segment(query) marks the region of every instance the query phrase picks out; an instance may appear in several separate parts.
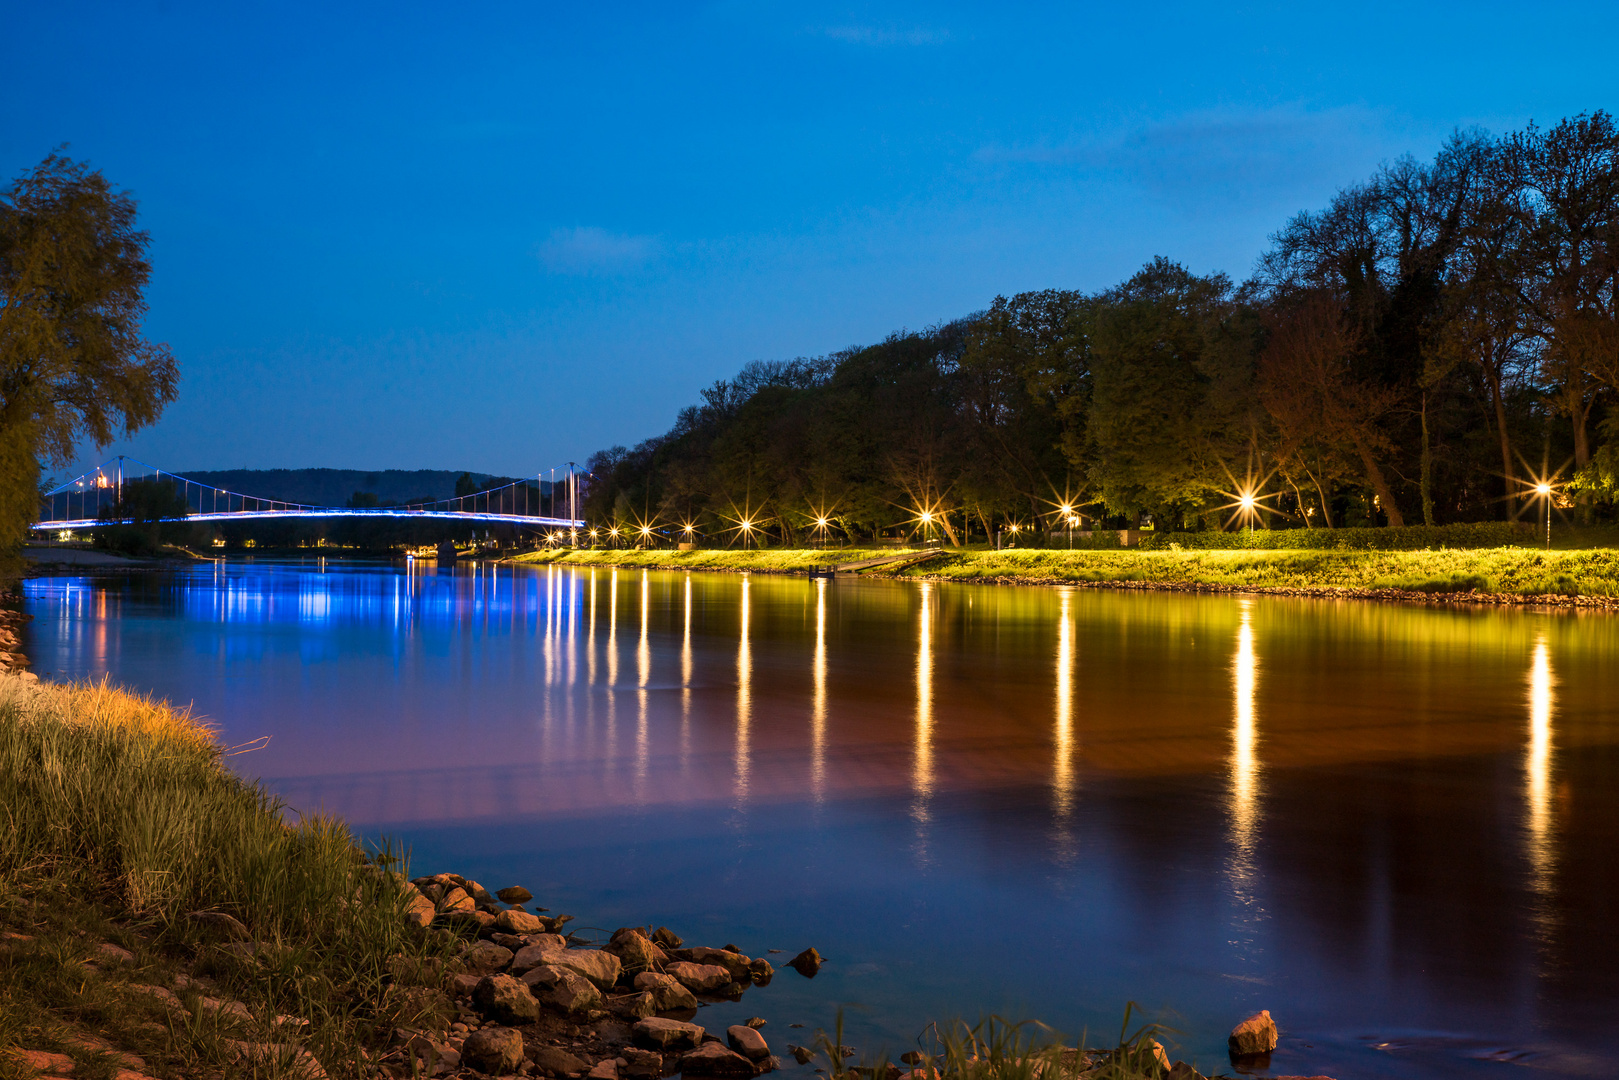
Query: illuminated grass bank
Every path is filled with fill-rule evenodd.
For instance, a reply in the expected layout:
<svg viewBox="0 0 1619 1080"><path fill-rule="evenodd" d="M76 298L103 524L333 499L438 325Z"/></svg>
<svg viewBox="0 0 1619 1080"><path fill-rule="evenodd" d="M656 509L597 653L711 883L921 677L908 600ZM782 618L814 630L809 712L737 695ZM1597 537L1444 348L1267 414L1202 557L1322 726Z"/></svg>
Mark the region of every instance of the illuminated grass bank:
<svg viewBox="0 0 1619 1080"><path fill-rule="evenodd" d="M1483 549L1423 551L1223 550L1177 551L1028 549L1001 551L944 549L921 563L898 569L873 568L867 574L1009 584L1085 584L1130 587L1305 590L1402 591L1427 594L1479 594L1499 598L1538 596L1619 598L1619 549L1548 551L1520 547ZM895 552L849 549L821 551L784 549L675 552L614 550L545 552L519 557L521 562L725 571L800 572Z"/></svg>

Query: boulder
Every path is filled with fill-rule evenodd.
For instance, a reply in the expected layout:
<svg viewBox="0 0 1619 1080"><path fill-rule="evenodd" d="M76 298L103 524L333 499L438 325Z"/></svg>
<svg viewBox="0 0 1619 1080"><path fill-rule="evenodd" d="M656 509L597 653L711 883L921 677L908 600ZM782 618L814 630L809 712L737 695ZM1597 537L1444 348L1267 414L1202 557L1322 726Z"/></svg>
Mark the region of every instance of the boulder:
<svg viewBox="0 0 1619 1080"><path fill-rule="evenodd" d="M638 930L627 928L615 932L609 944L603 950L619 957L624 970L631 973L659 968L667 962L667 955Z"/></svg>
<svg viewBox="0 0 1619 1080"><path fill-rule="evenodd" d="M133 962L134 958L132 953L112 943L100 943L95 949L94 962L122 964Z"/></svg>
<svg viewBox="0 0 1619 1080"><path fill-rule="evenodd" d="M733 982L731 974L723 967L684 962L677 962L667 966L667 974L672 976L693 993L713 994L722 990Z"/></svg>
<svg viewBox="0 0 1619 1080"><path fill-rule="evenodd" d="M485 888L475 881L469 879L464 884L464 889L474 900L478 904L488 904L493 905L496 899Z"/></svg>
<svg viewBox="0 0 1619 1080"><path fill-rule="evenodd" d="M526 903L533 898L533 894L528 890L520 886L509 886L499 890L495 895L500 901L510 904L519 904Z"/></svg>
<svg viewBox="0 0 1619 1080"><path fill-rule="evenodd" d="M650 935L653 943L664 949L678 949L683 943L682 939L666 927L659 927Z"/></svg>
<svg viewBox="0 0 1619 1080"><path fill-rule="evenodd" d="M442 912L463 911L473 911L477 907L474 900L463 888L455 887L448 890L439 903L439 907Z"/></svg>
<svg viewBox="0 0 1619 1080"><path fill-rule="evenodd" d="M503 970L509 966L513 959L513 951L489 941L479 941L467 949L461 959L467 969L474 972L487 973Z"/></svg>
<svg viewBox="0 0 1619 1080"><path fill-rule="evenodd" d="M404 918L407 924L413 924L424 928L430 925L436 913L436 908L433 902L419 891L414 890L407 897L404 914Z"/></svg>
<svg viewBox="0 0 1619 1080"><path fill-rule="evenodd" d="M749 966L749 974L754 985L763 987L769 985L773 978L774 970L767 960L763 958L758 958L753 960Z"/></svg>
<svg viewBox="0 0 1619 1080"><path fill-rule="evenodd" d="M587 1080L618 1080L619 1072L616 1059L606 1059L595 1065L587 1074Z"/></svg>
<svg viewBox="0 0 1619 1080"><path fill-rule="evenodd" d="M482 976L462 973L452 976L447 983L447 990L455 997L466 997L471 995Z"/></svg>
<svg viewBox="0 0 1619 1080"><path fill-rule="evenodd" d="M462 1044L461 1055L464 1064L485 1073L496 1075L505 1075L515 1072L523 1059L524 1047L521 1033L512 1029L499 1027L487 1027L470 1034Z"/></svg>
<svg viewBox="0 0 1619 1080"><path fill-rule="evenodd" d="M517 951L509 967L514 974L521 974L537 966L549 963L551 957L563 951L561 947L555 947L548 942L542 944L527 944Z"/></svg>
<svg viewBox="0 0 1619 1080"><path fill-rule="evenodd" d="M609 1006L614 1015L630 1020L637 1020L656 1015L659 1011L657 999L652 992L639 992L630 994L619 995L611 999Z"/></svg>
<svg viewBox="0 0 1619 1080"><path fill-rule="evenodd" d="M801 975L807 978L813 978L818 972L823 960L814 947L809 947L787 963L791 967Z"/></svg>
<svg viewBox="0 0 1619 1080"><path fill-rule="evenodd" d="M588 979L571 970L543 966L524 975L524 981L528 983L530 976L538 976L533 982L529 982L541 1003L565 1013L583 1013L600 1007L602 1003L601 993Z"/></svg>
<svg viewBox="0 0 1619 1080"><path fill-rule="evenodd" d="M545 962L551 965L570 969L585 977L600 989L610 989L618 980L623 967L619 958L611 954L592 949L569 949L549 954Z"/></svg>
<svg viewBox="0 0 1619 1080"><path fill-rule="evenodd" d="M814 1058L814 1052L807 1048L802 1046L789 1046L789 1050L797 1063L801 1065L808 1065Z"/></svg>
<svg viewBox="0 0 1619 1080"><path fill-rule="evenodd" d="M663 1018L653 1017L638 1021L632 1028L632 1037L643 1046L660 1050L695 1047L701 1043L705 1032L702 1026Z"/></svg>
<svg viewBox="0 0 1619 1080"><path fill-rule="evenodd" d="M698 947L686 951L686 958L694 964L724 967L735 981L746 982L751 979L751 958L733 950Z"/></svg>
<svg viewBox="0 0 1619 1080"><path fill-rule="evenodd" d="M418 1062L421 1073L427 1076L445 1075L460 1069L461 1053L446 1041L441 1041L422 1034L414 1034L405 1040L408 1056Z"/></svg>
<svg viewBox="0 0 1619 1080"><path fill-rule="evenodd" d="M396 984L390 988L388 996L393 999L395 1010L395 1022L407 1027L422 1027L440 1030L447 1029L457 1016L457 1009L452 999L442 991L426 987L403 987Z"/></svg>
<svg viewBox="0 0 1619 1080"><path fill-rule="evenodd" d="M540 933L544 928L544 924L539 917L522 911L506 910L495 915L494 926L497 931L514 935L528 935Z"/></svg>
<svg viewBox="0 0 1619 1080"><path fill-rule="evenodd" d="M755 1062L762 1062L770 1057L770 1051L764 1038L755 1028L745 1025L733 1025L727 1028L727 1040L730 1048Z"/></svg>
<svg viewBox="0 0 1619 1080"><path fill-rule="evenodd" d="M672 975L653 972L641 972L634 977L635 990L651 993L654 997L655 1011L661 1012L690 1009L694 1010L699 1006L696 997Z"/></svg>
<svg viewBox="0 0 1619 1080"><path fill-rule="evenodd" d="M496 974L486 976L479 981L472 994L473 1003L480 1013L498 1023L511 1025L536 1021L540 1014L540 1004L526 984L510 975Z"/></svg>
<svg viewBox="0 0 1619 1080"><path fill-rule="evenodd" d="M705 1043L681 1057L680 1066L682 1074L688 1076L710 1076L728 1078L751 1078L757 1072L752 1062L717 1042Z"/></svg>
<svg viewBox="0 0 1619 1080"><path fill-rule="evenodd" d="M1167 1076L1167 1080L1208 1080L1192 1066L1183 1061L1176 1061Z"/></svg>
<svg viewBox="0 0 1619 1080"><path fill-rule="evenodd" d="M1267 1054L1275 1050L1278 1043L1278 1033L1277 1028L1268 1010L1262 1010L1237 1024L1227 1040L1231 1056L1239 1058Z"/></svg>
<svg viewBox="0 0 1619 1080"><path fill-rule="evenodd" d="M619 1047L618 1054L626 1064L620 1069L621 1076L630 1080L654 1080L663 1074L663 1055L643 1048L627 1047Z"/></svg>
<svg viewBox="0 0 1619 1080"><path fill-rule="evenodd" d="M584 1075L591 1067L589 1063L573 1054L558 1047L542 1045L531 1049L528 1054L538 1071L556 1076L577 1077Z"/></svg>

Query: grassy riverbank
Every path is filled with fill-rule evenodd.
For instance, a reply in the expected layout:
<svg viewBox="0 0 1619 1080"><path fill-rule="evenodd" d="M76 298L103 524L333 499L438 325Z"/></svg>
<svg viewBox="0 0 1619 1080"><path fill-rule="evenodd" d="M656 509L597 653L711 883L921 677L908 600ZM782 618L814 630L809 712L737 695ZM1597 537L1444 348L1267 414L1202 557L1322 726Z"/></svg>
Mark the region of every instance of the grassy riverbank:
<svg viewBox="0 0 1619 1080"><path fill-rule="evenodd" d="M100 684L58 685L0 676L0 1077L35 1076L12 1051L67 1055L75 1078L112 1078L120 1067L165 1076L315 1076L314 1061L331 1077L376 1076L372 1056L382 1050L393 1027L416 1021L410 997L391 987L402 959L446 955L451 943L410 930L403 918L404 893L365 856L339 822L311 817L288 824L277 801L230 773L212 732L183 711Z"/></svg>
<svg viewBox="0 0 1619 1080"><path fill-rule="evenodd" d="M1026 549L995 551L946 549L917 564L891 571L879 567L866 573L970 582L1025 584L1081 584L1192 589L1446 593L1475 593L1498 598L1545 596L1619 598L1619 551L1608 549L1542 551L1522 546L1463 550L1402 551L1280 550L1212 550L1182 551ZM893 548L810 551L777 549L679 552L613 550L544 552L521 557L520 562L699 570L794 572L896 552Z"/></svg>

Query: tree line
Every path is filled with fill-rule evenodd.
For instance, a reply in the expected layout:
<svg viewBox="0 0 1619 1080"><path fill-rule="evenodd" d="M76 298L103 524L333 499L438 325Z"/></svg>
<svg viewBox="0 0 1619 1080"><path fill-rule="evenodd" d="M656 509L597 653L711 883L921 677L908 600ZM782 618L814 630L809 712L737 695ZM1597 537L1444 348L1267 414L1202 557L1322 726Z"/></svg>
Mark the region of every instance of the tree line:
<svg viewBox="0 0 1619 1080"><path fill-rule="evenodd" d="M952 542L1014 525L1065 526L1069 519L1180 530L1228 527L1247 494L1271 527L1401 526L1516 518L1541 480L1569 481L1551 496L1582 517L1611 513L1619 471L1619 130L1601 110L1495 137L1476 131L1457 132L1427 162L1405 156L1282 225L1246 281L1195 273L1164 257L1102 292L1052 289L996 297L985 311L819 358L750 363L735 378L715 383L662 435L591 458L585 508L592 520L738 537L754 528L794 544L826 531L855 537L914 530L924 517Z"/></svg>

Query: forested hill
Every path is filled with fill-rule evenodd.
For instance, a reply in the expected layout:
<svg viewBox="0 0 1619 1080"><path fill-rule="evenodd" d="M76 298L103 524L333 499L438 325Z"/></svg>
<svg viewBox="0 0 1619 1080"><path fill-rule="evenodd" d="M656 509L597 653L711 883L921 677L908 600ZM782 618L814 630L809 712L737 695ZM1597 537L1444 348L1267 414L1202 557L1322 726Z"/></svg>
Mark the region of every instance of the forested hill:
<svg viewBox="0 0 1619 1080"><path fill-rule="evenodd" d="M256 497L323 506L344 506L357 491L374 494L381 505L428 498L437 499L455 496L458 478L469 474L453 470L390 470L370 471L324 468L255 470L243 469L181 472L184 476L204 484ZM471 481L481 490L491 475L470 472Z"/></svg>

